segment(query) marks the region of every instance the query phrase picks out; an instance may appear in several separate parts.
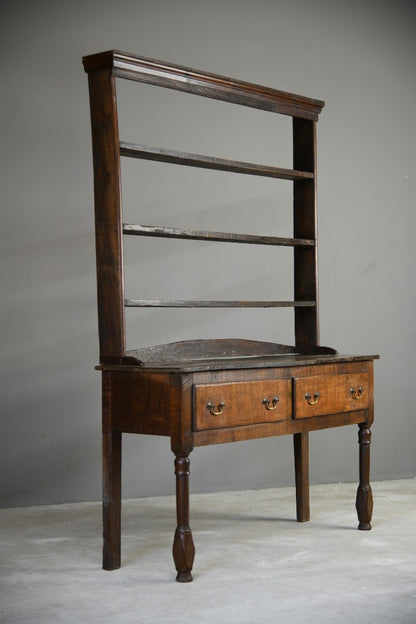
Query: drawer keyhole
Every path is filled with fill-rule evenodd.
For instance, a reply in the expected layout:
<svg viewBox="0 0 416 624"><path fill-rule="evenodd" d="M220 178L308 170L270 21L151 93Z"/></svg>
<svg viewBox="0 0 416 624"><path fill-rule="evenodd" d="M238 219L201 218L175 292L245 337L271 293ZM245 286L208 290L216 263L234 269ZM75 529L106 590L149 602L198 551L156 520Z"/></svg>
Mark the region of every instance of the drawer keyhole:
<svg viewBox="0 0 416 624"><path fill-rule="evenodd" d="M310 405L314 405L319 402L318 401L320 397L320 393L319 392L315 392L317 393L314 393L313 397L308 393L305 394L305 398L308 404Z"/></svg>
<svg viewBox="0 0 416 624"><path fill-rule="evenodd" d="M266 398L263 399L263 405L264 403L266 409L270 411L276 409L279 401L279 397L277 396L275 396L272 401L271 401Z"/></svg>
<svg viewBox="0 0 416 624"><path fill-rule="evenodd" d="M218 410L216 412L216 405L210 402L207 404L207 408L208 408L211 415L221 415L226 405L224 401L221 401L218 406Z"/></svg>

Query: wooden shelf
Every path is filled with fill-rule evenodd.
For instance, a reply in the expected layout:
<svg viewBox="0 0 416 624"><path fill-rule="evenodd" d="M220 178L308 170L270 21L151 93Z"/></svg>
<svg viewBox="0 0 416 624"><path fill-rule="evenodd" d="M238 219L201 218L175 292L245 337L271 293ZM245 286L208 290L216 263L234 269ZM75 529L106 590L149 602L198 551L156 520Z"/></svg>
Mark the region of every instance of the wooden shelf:
<svg viewBox="0 0 416 624"><path fill-rule="evenodd" d="M240 301L236 300L230 301L192 300L157 300L143 299L139 300L131 299L125 299L124 303L125 307L136 307L140 308L147 307L186 308L267 308L290 307L315 307L316 301L266 301L254 300Z"/></svg>
<svg viewBox="0 0 416 624"><path fill-rule="evenodd" d="M201 155L184 152L134 144L120 141L120 155L122 156L176 164L223 171L289 180L306 180L313 179L314 174L310 172L293 170L258 164L237 161Z"/></svg>
<svg viewBox="0 0 416 624"><path fill-rule="evenodd" d="M184 229L160 226L153 226L130 224L123 224L123 234L128 235L168 238L199 240L235 243L239 243L281 246L314 246L316 241L309 239L300 239L281 237L252 235L248 234L229 233L190 229Z"/></svg>

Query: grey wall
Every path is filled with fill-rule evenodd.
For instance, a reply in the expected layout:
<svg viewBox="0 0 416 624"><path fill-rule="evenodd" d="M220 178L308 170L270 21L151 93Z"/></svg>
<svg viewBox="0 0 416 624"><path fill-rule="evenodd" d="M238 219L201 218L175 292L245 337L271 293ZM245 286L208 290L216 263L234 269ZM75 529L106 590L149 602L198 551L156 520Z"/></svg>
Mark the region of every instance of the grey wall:
<svg viewBox="0 0 416 624"><path fill-rule="evenodd" d="M346 353L382 354L376 365L376 423L373 431L373 480L416 475L414 399L415 305L414 270L415 194L415 4L410 1L293 0L289 1L86 0L69 2L3 0L1 11L1 218L1 504L25 505L100 498L100 378L93 369L98 351L94 276L92 175L87 85L80 56L114 47L327 100L319 125L319 197L321 341ZM135 163L125 168L133 177L124 188L127 214L139 222L276 233L290 231L288 186L284 183L175 168ZM135 85L126 87L120 95L120 109L133 137L150 144L291 166L284 154L289 140L288 128L265 114L206 101L199 110L193 97ZM128 265L136 274L126 282L131 295L157 297L163 287L172 296L257 297L290 296L291 283L284 279L291 258L266 249L257 256L242 246L220 252L208 245L141 241L136 252L128 248ZM129 314L129 339L131 347L188 338L232 336L292 342L290 313L257 310L228 312L178 311L168 318L163 311ZM196 449L192 456L192 491L293 484L290 437ZM126 437L124 460L124 496L129 497L173 492L173 466L167 438ZM314 483L357 479L357 451L355 427L311 434L311 476ZM139 97L133 107L129 98L135 88ZM159 267L164 267L161 281L155 280ZM276 272L284 286L277 287Z"/></svg>

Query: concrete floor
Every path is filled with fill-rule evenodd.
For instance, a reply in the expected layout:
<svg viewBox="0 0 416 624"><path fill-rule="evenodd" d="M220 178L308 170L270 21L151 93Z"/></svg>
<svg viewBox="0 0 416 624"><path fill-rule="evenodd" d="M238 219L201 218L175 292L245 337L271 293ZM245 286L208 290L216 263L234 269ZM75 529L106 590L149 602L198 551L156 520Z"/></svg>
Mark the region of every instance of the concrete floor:
<svg viewBox="0 0 416 624"><path fill-rule="evenodd" d="M416 479L373 483L375 506L373 528L370 532L357 531L354 505L356 484L320 485L311 488L311 521L303 525L295 521L294 489L288 488L191 495L191 522L197 551L194 568L194 583L176 584L171 552L175 517L173 496L124 501L123 513L122 569L111 572L101 570L101 509L98 503L73 504L1 510L0 515L0 621L5 624L69 623L78 624L134 623L139 624L175 623L302 624L416 624Z"/></svg>

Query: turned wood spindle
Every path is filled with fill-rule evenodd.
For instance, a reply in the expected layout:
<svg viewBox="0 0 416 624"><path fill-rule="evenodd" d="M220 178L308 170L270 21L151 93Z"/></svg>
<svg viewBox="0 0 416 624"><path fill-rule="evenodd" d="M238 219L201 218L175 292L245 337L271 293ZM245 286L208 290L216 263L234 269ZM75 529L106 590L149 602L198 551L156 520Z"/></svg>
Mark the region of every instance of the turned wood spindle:
<svg viewBox="0 0 416 624"><path fill-rule="evenodd" d="M356 506L359 522L358 530L370 530L373 506L372 490L369 482L370 472L370 455L371 433L370 426L366 423L360 423L358 436L359 440L359 485L357 491Z"/></svg>
<svg viewBox="0 0 416 624"><path fill-rule="evenodd" d="M176 581L184 583L194 580L191 573L195 551L191 530L189 524L189 485L190 461L188 456L176 456L175 461L176 489L177 527L175 533L173 548L173 556L177 573Z"/></svg>

